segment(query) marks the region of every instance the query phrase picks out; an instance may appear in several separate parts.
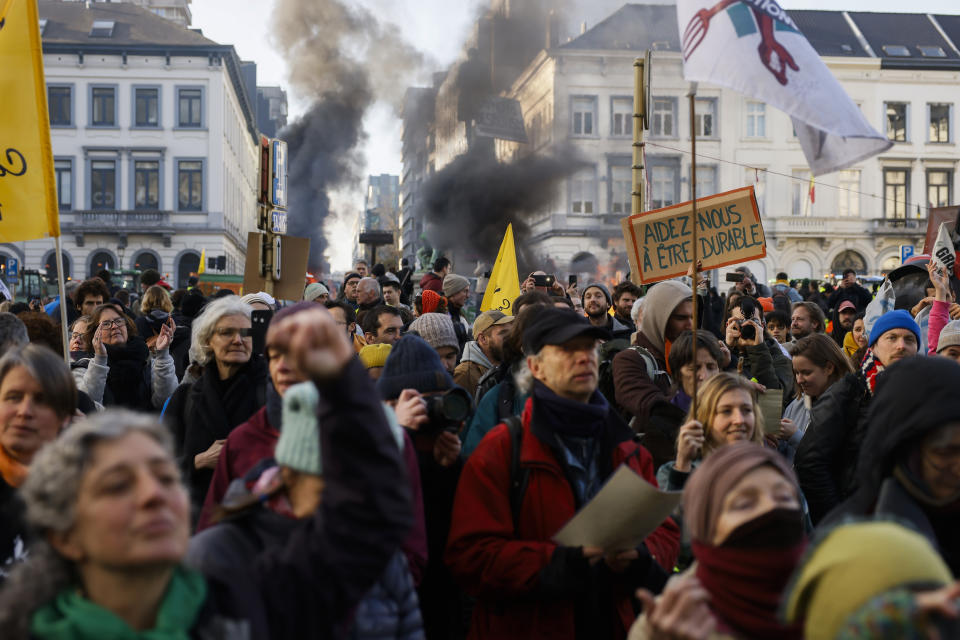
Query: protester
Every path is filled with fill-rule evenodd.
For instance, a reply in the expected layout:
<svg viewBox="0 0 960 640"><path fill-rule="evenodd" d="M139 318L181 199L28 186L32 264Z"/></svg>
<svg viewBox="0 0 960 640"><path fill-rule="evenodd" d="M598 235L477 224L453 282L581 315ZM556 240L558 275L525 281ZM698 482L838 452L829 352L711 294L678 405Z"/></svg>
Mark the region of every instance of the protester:
<svg viewBox="0 0 960 640"><path fill-rule="evenodd" d="M360 274L352 271L345 276L338 300L346 302L352 309L356 313L358 307L357 294L357 289L359 282L362 278Z"/></svg>
<svg viewBox="0 0 960 640"><path fill-rule="evenodd" d="M474 598L471 638L529 638L622 637L634 619L629 590L641 586L660 591L676 559L680 533L669 518L635 549L564 547L550 539L578 508L590 501L616 467L625 463L651 483L655 483L650 455L632 440L633 434L597 390L597 343L606 333L572 311L548 307L538 313L524 331L523 340L533 391L514 436L507 425L500 425L483 440L468 461L460 478L445 560L457 578ZM513 469L523 470L522 494L515 496ZM514 455L519 456L520 465L511 464Z"/></svg>
<svg viewBox="0 0 960 640"><path fill-rule="evenodd" d="M906 310L896 310L884 314L876 321L870 334L869 347L860 368L829 388L821 397L811 412L810 425L797 450L795 464L801 487L809 503L812 520L815 525L832 509L853 493L856 487L857 461L868 428L867 413L879 379L886 367L898 361L916 354L920 343L920 329Z"/></svg>
<svg viewBox="0 0 960 640"><path fill-rule="evenodd" d="M767 330L774 339L781 345L787 344L792 342L790 331L791 320L788 314L780 310L776 309L772 311L764 314L766 323Z"/></svg>
<svg viewBox="0 0 960 640"><path fill-rule="evenodd" d="M474 340L466 343L460 363L455 369L453 375L455 383L464 388L474 397L480 380L487 371L503 362L504 356L504 342L509 334L514 318L496 310L492 310L483 313L474 321L472 332Z"/></svg>
<svg viewBox="0 0 960 640"><path fill-rule="evenodd" d="M87 355L94 358L94 363L108 367L102 397L92 395L100 387L100 383L89 381L85 378L81 390L91 395L91 399L106 406L120 406L148 411L159 410L178 387L173 358L168 354L175 327L170 319L163 325L155 342L153 356L143 338L139 336L132 320L124 314L118 305L108 303L95 308L87 326L85 342L96 351ZM92 373L97 377L103 373L101 368Z"/></svg>
<svg viewBox="0 0 960 640"><path fill-rule="evenodd" d="M668 369L673 372L676 379L674 384L676 392L670 401L685 413L689 411L694 387L694 380L700 386L721 371L721 362L727 361L718 340L708 332L698 332L696 346L696 362L694 362L693 333L685 331L673 342L668 359Z"/></svg>
<svg viewBox="0 0 960 640"><path fill-rule="evenodd" d="M315 282L307 285L305 288L302 299L306 301L316 302L322 304L326 303L330 298L330 293L327 287L323 283Z"/></svg>
<svg viewBox="0 0 960 640"><path fill-rule="evenodd" d="M252 353L251 318L252 308L231 295L208 304L194 322L192 329L191 360L202 367L202 374L195 382L182 384L171 399L164 415L173 433L182 474L190 493L193 522L197 522L201 506L205 499L227 437L235 427L245 422L266 403L268 368L261 355Z"/></svg>
<svg viewBox="0 0 960 640"><path fill-rule="evenodd" d="M746 443L736 443L725 447L706 460L684 489L683 500L684 526L691 540L696 563L683 574L672 579L663 594L656 600L650 592L640 592L644 613L631 630L630 640L661 638L769 638L802 639L802 623L783 624L778 616L778 607L806 545L800 494L795 475L785 460L774 451Z"/></svg>
<svg viewBox="0 0 960 640"><path fill-rule="evenodd" d="M0 584L15 564L25 559L31 536L25 521L24 507L19 492L36 454L42 447L56 438L72 419L77 403L77 392L72 378L61 357L44 347L32 345L10 347L0 360Z"/></svg>
<svg viewBox="0 0 960 640"><path fill-rule="evenodd" d="M767 389L782 389L786 398L793 392L793 374L790 359L784 352L784 348L774 339L766 334L763 312L754 299L745 295L733 310L727 324L725 342L731 353L730 368L762 385Z"/></svg>
<svg viewBox="0 0 960 640"><path fill-rule="evenodd" d="M381 295L380 286L376 279L371 277L364 277L357 283L357 313L358 321L362 323L363 316L373 308L384 305Z"/></svg>
<svg viewBox="0 0 960 640"><path fill-rule="evenodd" d="M778 293L788 296L789 304L804 301L799 292L788 282L788 275L784 272L778 272L776 278L776 282L771 288L771 296L775 298Z"/></svg>
<svg viewBox="0 0 960 640"><path fill-rule="evenodd" d="M95 308L107 302L111 296L108 288L100 278L92 278L82 282L78 288L75 296L76 302L76 309L83 315L91 316Z"/></svg>
<svg viewBox="0 0 960 640"><path fill-rule="evenodd" d="M10 349L19 346L29 343L29 337L25 326L21 320L14 314L7 312L0 312L0 357Z"/></svg>
<svg viewBox="0 0 960 640"><path fill-rule="evenodd" d="M424 274L419 284L422 291L431 290L437 293L442 293L443 289L443 281L450 271L451 267L451 263L449 259L441 256L435 260L432 266L432 270Z"/></svg>
<svg viewBox="0 0 960 640"><path fill-rule="evenodd" d="M369 274L368 263L363 260L356 260L354 267L354 271L358 273L362 278L366 278Z"/></svg>
<svg viewBox="0 0 960 640"><path fill-rule="evenodd" d="M354 308L347 302L343 300L330 301L328 300L324 305L334 318L336 324L346 331L346 335L352 340L356 354L366 345L365 339L358 334L357 329L356 314Z"/></svg>
<svg viewBox="0 0 960 640"><path fill-rule="evenodd" d="M856 270L847 267L842 274L842 279L837 288L828 298L827 302L829 309L839 309L840 305L845 301L849 301L853 303L857 312L864 311L872 299L872 295L863 287L857 283Z"/></svg>
<svg viewBox="0 0 960 640"><path fill-rule="evenodd" d="M31 343L45 346L57 354L63 354L63 340L62 333L57 325L55 325L48 315L41 311L31 311L18 314L19 318L27 329L28 337Z"/></svg>
<svg viewBox="0 0 960 640"><path fill-rule="evenodd" d="M423 313L409 326L409 332L414 333L424 339L429 346L437 352L446 371L452 375L457 363L459 344L453 322L448 314L432 313Z"/></svg>
<svg viewBox="0 0 960 640"><path fill-rule="evenodd" d="M365 312L362 317L361 324L364 334L364 339L368 345L379 344L395 344L400 338L404 324L400 311L393 307L381 304Z"/></svg>
<svg viewBox="0 0 960 640"><path fill-rule="evenodd" d="M798 340L815 333L825 333L826 329L826 322L824 314L820 306L812 302L807 301L793 304L790 331L794 341Z"/></svg>
<svg viewBox="0 0 960 640"><path fill-rule="evenodd" d="M640 297L635 301L631 311L631 319L635 327L635 331L639 331L640 326L642 322L643 311L644 297ZM635 337L631 336L631 341L633 341Z"/></svg>
<svg viewBox="0 0 960 640"><path fill-rule="evenodd" d="M634 304L641 296L641 289L629 281L623 281L616 285L612 293L612 304L614 311L614 318L629 329L631 333L637 332L637 326L632 317L632 309Z"/></svg>
<svg viewBox="0 0 960 640"><path fill-rule="evenodd" d="M253 311L275 311L277 302L275 298L266 292L261 291L247 294L240 297L240 301L250 306Z"/></svg>
<svg viewBox="0 0 960 640"><path fill-rule="evenodd" d="M368 374L374 380L378 380L392 349L392 344L380 343L382 344L371 344L363 347L358 355Z"/></svg>
<svg viewBox="0 0 960 640"><path fill-rule="evenodd" d="M804 627L804 638L811 640L826 638L842 640L914 639L941 640L957 637L957 584L953 584L949 570L928 540L898 523L883 520L846 523L828 531L816 542L794 577L784 598L783 607L786 619ZM939 625L945 622L952 623L945 628Z"/></svg>
<svg viewBox="0 0 960 640"><path fill-rule="evenodd" d="M304 319L292 318L282 333L289 337L296 367L318 382L322 397L324 441L336 463L325 470L323 493L318 511L280 544L269 547L242 564L202 576L181 566L189 537L188 496L179 482L168 431L148 418L124 412L106 412L71 429L41 452L23 489L30 519L39 539L28 560L15 571L0 601L0 636L6 640L93 637L169 637L334 638L362 596L383 573L411 523L409 492L396 444L370 382L329 315L317 309ZM104 492L103 487L117 485L117 492Z"/></svg>
<svg viewBox="0 0 960 640"><path fill-rule="evenodd" d="M396 274L400 284L401 298L401 302L406 305L412 305L413 291L413 270L409 265L409 259L403 258L400 263L401 268Z"/></svg>
<svg viewBox="0 0 960 640"><path fill-rule="evenodd" d="M447 314L447 301L441 294L426 288L422 293L417 295L414 302L415 307L414 311L414 315L418 317L426 313L438 313Z"/></svg>
<svg viewBox="0 0 960 640"><path fill-rule="evenodd" d="M399 310L402 318L405 325L409 324L414 318L411 308L405 304L401 302L401 286L397 276L392 273L388 272L380 281L384 303Z"/></svg>
<svg viewBox="0 0 960 640"><path fill-rule="evenodd" d="M744 278L739 282L735 283L728 291L728 296L732 293L736 292L745 295L749 295L755 297L771 297L772 293L767 285L758 281L748 267L744 266L738 266L733 270L737 273L743 274Z"/></svg>
<svg viewBox="0 0 960 640"><path fill-rule="evenodd" d="M463 308L470 296L469 282L467 278L449 272L443 279L443 294L447 301L448 310L458 342L458 360L467 342L472 326L463 314Z"/></svg>
<svg viewBox="0 0 960 640"><path fill-rule="evenodd" d="M601 283L591 283L582 291L581 300L584 310L588 319L593 326L603 328L608 331L608 338L629 338L633 330L630 326L623 323L615 317L609 314L612 303L612 298L606 286Z"/></svg>
<svg viewBox="0 0 960 640"><path fill-rule="evenodd" d="M855 305L851 300L845 300L840 303L838 307L834 312L832 320L832 329L829 336L837 343L838 347L843 347L846 334L852 332L857 312Z"/></svg>
<svg viewBox="0 0 960 640"><path fill-rule="evenodd" d="M64 285L64 291L67 298L66 313L68 325L72 324L81 314L77 307L76 300L76 294L81 282L76 280L69 280ZM43 309L58 327L61 323L60 300L59 294L49 303L45 305Z"/></svg>
<svg viewBox="0 0 960 640"><path fill-rule="evenodd" d="M858 359L856 355L868 347L868 338L865 325L865 317L863 313L858 313L855 317L852 330L844 337L843 349L845 353L850 359L855 368L859 367L862 357Z"/></svg>

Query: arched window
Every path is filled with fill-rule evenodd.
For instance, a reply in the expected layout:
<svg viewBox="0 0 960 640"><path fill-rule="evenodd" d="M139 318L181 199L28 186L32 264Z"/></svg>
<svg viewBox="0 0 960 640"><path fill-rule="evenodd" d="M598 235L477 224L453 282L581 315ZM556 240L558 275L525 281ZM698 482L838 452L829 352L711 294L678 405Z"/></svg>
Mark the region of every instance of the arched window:
<svg viewBox="0 0 960 640"><path fill-rule="evenodd" d="M798 259L791 263L787 272L790 279L806 279L813 278L813 273L811 265L806 259Z"/></svg>
<svg viewBox="0 0 960 640"><path fill-rule="evenodd" d="M586 252L582 252L575 255L571 261L570 272L579 276L592 276L597 273L599 266L598 259L592 253Z"/></svg>
<svg viewBox="0 0 960 640"><path fill-rule="evenodd" d="M106 251L98 251L92 254L89 263L88 277L93 277L101 270L106 269L108 270L117 268L116 260L114 258L112 254Z"/></svg>
<svg viewBox="0 0 960 640"><path fill-rule="evenodd" d="M845 250L836 256L831 265L831 270L834 274L841 275L845 269L853 269L859 274L863 274L867 272L867 264L865 259L858 252L851 250Z"/></svg>
<svg viewBox="0 0 960 640"><path fill-rule="evenodd" d="M156 255L148 251L143 251L135 255L133 262L133 269L144 271L148 269L153 269L159 271L159 264Z"/></svg>
<svg viewBox="0 0 960 640"><path fill-rule="evenodd" d="M179 258L177 266L177 288L186 288L188 279L192 273L196 273L199 268L200 260L200 253L189 252L184 254Z"/></svg>
<svg viewBox="0 0 960 640"><path fill-rule="evenodd" d="M50 252L47 256L44 264L44 268L46 277L49 281L56 281L57 275L56 252ZM69 278L71 275L71 259L69 253L64 252L62 255L62 259L65 277Z"/></svg>

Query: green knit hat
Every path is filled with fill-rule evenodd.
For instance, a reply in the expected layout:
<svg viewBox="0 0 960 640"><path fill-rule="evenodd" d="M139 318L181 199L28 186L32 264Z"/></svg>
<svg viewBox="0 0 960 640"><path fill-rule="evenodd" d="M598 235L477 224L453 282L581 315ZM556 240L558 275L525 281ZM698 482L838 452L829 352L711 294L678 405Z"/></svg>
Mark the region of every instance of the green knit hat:
<svg viewBox="0 0 960 640"><path fill-rule="evenodd" d="M304 382L288 388L283 397L282 427L280 436L275 448L274 456L279 466L286 467L312 475L322 476L322 461L317 410L319 394L313 382Z"/></svg>

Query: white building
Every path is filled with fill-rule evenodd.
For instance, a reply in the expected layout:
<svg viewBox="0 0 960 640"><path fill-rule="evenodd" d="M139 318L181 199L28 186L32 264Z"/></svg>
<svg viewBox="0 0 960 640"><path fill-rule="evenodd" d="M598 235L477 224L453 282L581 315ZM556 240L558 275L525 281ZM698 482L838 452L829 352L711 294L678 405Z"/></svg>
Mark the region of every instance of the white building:
<svg viewBox="0 0 960 640"><path fill-rule="evenodd" d="M208 257L225 255L227 273L242 272L248 231L254 229L258 163L255 113L241 77L240 62L232 46L221 45L133 4L61 2L41 0L39 4L52 139L58 188L66 275L83 279L103 268L156 268L173 284L183 286L189 274L197 270L203 249ZM0 244L0 258L18 257L23 268L55 271L52 241Z"/></svg>
<svg viewBox="0 0 960 640"><path fill-rule="evenodd" d="M771 107L720 87L700 85L696 105L698 194L706 195L754 184L768 241L768 258L750 265L758 276L772 279L780 269L797 278L819 278L848 266L870 273L885 272L899 265L900 245L922 246L927 208L955 203L954 186L958 160L954 115L960 69L960 16L793 11L791 15L874 127L897 142L888 152L815 181L813 202L809 201L810 174L787 115ZM498 157L505 161L522 154L572 147L586 163L557 194L554 207L534 219L532 242L534 251L554 258L558 272L627 271L619 219L630 212L634 58L654 49L651 129L647 134L646 160L650 209L689 199L690 139L688 84L683 80L675 7L658 5L627 5L574 40L542 51L506 93L521 101L530 145L497 141Z"/></svg>

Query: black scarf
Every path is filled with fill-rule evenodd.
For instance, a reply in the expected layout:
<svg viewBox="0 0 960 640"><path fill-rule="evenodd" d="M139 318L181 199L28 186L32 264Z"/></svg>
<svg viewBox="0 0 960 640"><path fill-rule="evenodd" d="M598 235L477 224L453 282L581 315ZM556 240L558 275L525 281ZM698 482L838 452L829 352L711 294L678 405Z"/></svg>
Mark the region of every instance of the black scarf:
<svg viewBox="0 0 960 640"><path fill-rule="evenodd" d="M151 396L151 373L149 365L149 350L144 340L138 336L130 336L124 345L104 345L107 351L109 369L104 394L104 406L121 406L134 409L153 410Z"/></svg>
<svg viewBox="0 0 960 640"><path fill-rule="evenodd" d="M282 398L275 388L271 381L267 383L266 404L267 419L270 426L279 432L282 427L282 414L283 402Z"/></svg>
<svg viewBox="0 0 960 640"><path fill-rule="evenodd" d="M609 411L609 406L602 394L595 390L589 401L585 403L564 398L556 394L540 381L535 381L533 390L535 419L543 423L560 436L571 436L583 438L595 437L602 433Z"/></svg>

